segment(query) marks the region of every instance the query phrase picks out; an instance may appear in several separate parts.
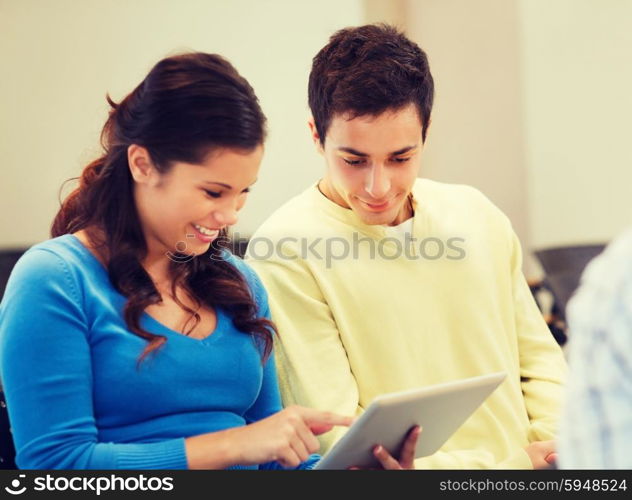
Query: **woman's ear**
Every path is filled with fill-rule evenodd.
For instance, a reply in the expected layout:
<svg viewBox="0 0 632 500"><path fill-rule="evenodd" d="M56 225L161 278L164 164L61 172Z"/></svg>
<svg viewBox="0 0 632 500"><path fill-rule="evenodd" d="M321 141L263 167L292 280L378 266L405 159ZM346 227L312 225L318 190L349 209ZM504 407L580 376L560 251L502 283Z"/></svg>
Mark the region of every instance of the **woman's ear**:
<svg viewBox="0 0 632 500"><path fill-rule="evenodd" d="M153 178L153 174L155 169L148 151L145 147L140 146L136 144L133 144L128 147L127 151L128 163L131 174L135 182L142 184L146 184Z"/></svg>
<svg viewBox="0 0 632 500"><path fill-rule="evenodd" d="M320 140L320 137L316 126L313 117L309 117L308 124L310 131L311 136L317 150L320 154L324 154L324 150Z"/></svg>

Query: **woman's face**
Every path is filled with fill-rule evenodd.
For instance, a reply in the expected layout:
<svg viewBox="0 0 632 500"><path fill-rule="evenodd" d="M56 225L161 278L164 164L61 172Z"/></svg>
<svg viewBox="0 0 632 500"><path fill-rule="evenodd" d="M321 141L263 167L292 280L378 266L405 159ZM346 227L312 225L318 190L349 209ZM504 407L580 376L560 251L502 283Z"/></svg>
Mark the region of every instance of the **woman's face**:
<svg viewBox="0 0 632 500"><path fill-rule="evenodd" d="M175 162L170 170L163 174L154 167L146 149L133 144L128 151L130 167L135 183L134 192L135 200L150 256L156 257L162 254L170 256L177 252L191 256L203 254L218 235L219 231L237 222L237 213L244 205L250 186L256 181L263 153L263 145L249 152L230 149L216 149L199 164Z"/></svg>

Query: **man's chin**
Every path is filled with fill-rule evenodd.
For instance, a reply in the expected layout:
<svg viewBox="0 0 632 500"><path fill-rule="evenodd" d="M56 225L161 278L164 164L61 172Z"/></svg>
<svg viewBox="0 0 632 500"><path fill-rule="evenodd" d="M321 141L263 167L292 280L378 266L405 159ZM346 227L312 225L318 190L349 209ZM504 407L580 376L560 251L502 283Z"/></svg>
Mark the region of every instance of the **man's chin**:
<svg viewBox="0 0 632 500"><path fill-rule="evenodd" d="M391 213L391 211L382 213L374 213L356 210L355 212L364 224L369 225L388 225L392 223L396 218L396 214Z"/></svg>
<svg viewBox="0 0 632 500"><path fill-rule="evenodd" d="M402 210L403 204L399 203L397 207L391 207L384 211L378 212L366 210L361 204L356 204L352 205L352 209L365 225L390 225L394 223Z"/></svg>

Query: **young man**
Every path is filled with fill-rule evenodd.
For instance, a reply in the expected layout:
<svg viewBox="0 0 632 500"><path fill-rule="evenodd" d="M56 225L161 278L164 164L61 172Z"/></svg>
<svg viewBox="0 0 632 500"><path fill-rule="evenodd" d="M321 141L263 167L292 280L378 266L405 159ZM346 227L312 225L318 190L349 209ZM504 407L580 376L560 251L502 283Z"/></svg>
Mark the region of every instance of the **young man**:
<svg viewBox="0 0 632 500"><path fill-rule="evenodd" d="M334 411L341 414L361 413L376 395L500 371L508 372L507 379L435 455L416 461L419 468L544 467L553 457L553 441L565 368L563 356L541 316L523 276L520 245L507 218L480 193L471 187L443 184L417 178L430 120L433 97L433 81L424 51L390 26L371 25L337 31L314 59L309 82L309 102L313 117L309 124L316 148L326 161L324 178L275 212L255 234L248 248L249 258L269 292L272 315L280 330L276 348L281 386L285 404L297 404ZM324 452L342 435L334 430L323 438Z"/></svg>

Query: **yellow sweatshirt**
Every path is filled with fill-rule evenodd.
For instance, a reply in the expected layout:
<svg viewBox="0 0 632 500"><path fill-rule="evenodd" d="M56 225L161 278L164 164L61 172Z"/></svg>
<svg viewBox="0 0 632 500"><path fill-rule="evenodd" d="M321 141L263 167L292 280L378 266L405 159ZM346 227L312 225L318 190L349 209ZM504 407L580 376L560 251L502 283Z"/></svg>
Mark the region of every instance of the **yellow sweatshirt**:
<svg viewBox="0 0 632 500"><path fill-rule="evenodd" d="M554 439L566 369L564 357L542 318L521 271L521 248L508 220L482 193L470 187L417 179L413 191L415 213L412 236L405 239L390 237L385 226L367 226L352 212L323 197L315 185L286 203L261 226L249 244L247 257L268 290L272 317L279 329L275 350L284 405L297 404L348 415L361 413L376 395L500 371L509 373L505 381L435 455L416 460L417 468L532 468L524 447L533 441ZM326 452L346 429L338 428L321 437L321 452Z"/></svg>

